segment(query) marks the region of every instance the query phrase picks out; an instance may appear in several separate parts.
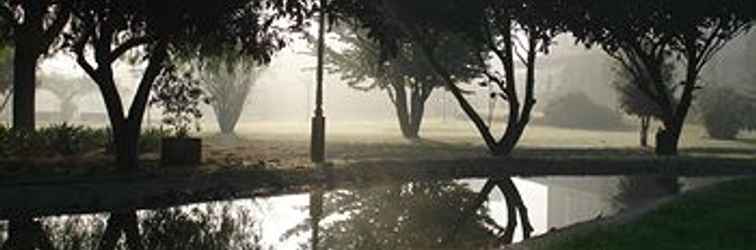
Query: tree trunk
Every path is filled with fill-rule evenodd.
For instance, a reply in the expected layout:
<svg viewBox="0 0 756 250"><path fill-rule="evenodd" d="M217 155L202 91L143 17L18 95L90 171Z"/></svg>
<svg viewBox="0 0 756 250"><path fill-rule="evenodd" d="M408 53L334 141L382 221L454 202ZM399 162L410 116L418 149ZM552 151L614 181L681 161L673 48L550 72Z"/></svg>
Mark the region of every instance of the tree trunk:
<svg viewBox="0 0 756 250"><path fill-rule="evenodd" d="M8 238L0 249L7 250L24 250L26 249L31 250L35 249L44 250L54 250L55 248L43 229L41 223L30 217L24 217L13 219L9 220Z"/></svg>
<svg viewBox="0 0 756 250"><path fill-rule="evenodd" d="M32 45L17 44L14 57L13 80L13 129L34 130L35 126L35 113L36 67L39 56Z"/></svg>
<svg viewBox="0 0 756 250"><path fill-rule="evenodd" d="M61 113L61 119L66 122L72 122L75 117L78 110L78 106L74 103L73 97L62 99L60 111Z"/></svg>
<svg viewBox="0 0 756 250"><path fill-rule="evenodd" d="M230 134L234 133L235 127L239 120L243 106L244 101L243 100L247 98L243 98L242 100L221 100L220 102L213 104L216 115L216 119L219 125L222 134ZM229 98L234 98L233 96Z"/></svg>
<svg viewBox="0 0 756 250"><path fill-rule="evenodd" d="M646 116L641 116L640 118L641 122L640 135L640 146L646 148L644 147L648 147L648 132L650 124L650 117Z"/></svg>
<svg viewBox="0 0 756 250"><path fill-rule="evenodd" d="M404 85L400 84L391 84L391 88L393 88L395 94L394 94L392 102L394 104L400 129L403 137L407 139L413 139L417 136L415 133L414 138L411 131L410 112L407 103L407 94Z"/></svg>
<svg viewBox="0 0 756 250"><path fill-rule="evenodd" d="M520 216L520 220L522 225L523 237L526 239L530 238L531 234L534 230L530 222L527 208L524 203L521 196L520 192L514 184L511 178L505 178L497 180L497 185L504 196L507 203L507 207L513 207L508 211L513 212L515 209ZM510 219L509 223L513 223L516 227L516 219L514 219L514 212L509 215Z"/></svg>
<svg viewBox="0 0 756 250"><path fill-rule="evenodd" d="M425 109L425 102L427 99L428 93L423 93L423 86L415 86L412 90L410 102L411 106L409 117L410 126L409 131L411 136L410 139L420 139L419 133L421 125L423 120Z"/></svg>
<svg viewBox="0 0 756 250"><path fill-rule="evenodd" d="M410 140L417 140L420 138L419 133L424 115L425 107L425 103L430 93L431 89L424 88L421 86L414 86L410 87L410 96L408 97L405 85L401 84L390 84L394 94L389 93L396 110L397 118L403 137Z"/></svg>
<svg viewBox="0 0 756 250"><path fill-rule="evenodd" d="M33 223L32 218L17 218L9 220L8 227L8 237L2 248L4 250L30 250L35 249L32 243L32 238L30 234L30 228Z"/></svg>
<svg viewBox="0 0 756 250"><path fill-rule="evenodd" d="M668 156L672 156L677 155L678 151L678 145L680 134L679 132L675 132L671 130L665 128L659 130L656 135L656 147L655 152L657 155Z"/></svg>
<svg viewBox="0 0 756 250"><path fill-rule="evenodd" d="M113 126L113 131L116 154L116 159L119 169L124 170L131 170L139 167L139 151L138 146L139 134L139 130L134 128L124 121L120 126Z"/></svg>
<svg viewBox="0 0 756 250"><path fill-rule="evenodd" d="M115 249L123 234L126 234L126 244L129 250L139 250L144 249L140 236L136 212L132 210L133 211L119 212L112 212L108 219L106 228L100 241L98 249L101 250L111 250Z"/></svg>

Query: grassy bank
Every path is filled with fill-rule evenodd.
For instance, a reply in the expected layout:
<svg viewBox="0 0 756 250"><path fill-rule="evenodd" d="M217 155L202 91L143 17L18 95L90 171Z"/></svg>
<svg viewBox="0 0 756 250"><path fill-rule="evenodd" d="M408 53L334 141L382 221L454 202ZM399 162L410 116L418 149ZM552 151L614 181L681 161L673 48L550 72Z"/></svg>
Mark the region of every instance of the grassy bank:
<svg viewBox="0 0 756 250"><path fill-rule="evenodd" d="M619 226L605 226L569 239L562 239L553 241L542 248L550 250L633 249L754 249L756 245L756 190L756 179L751 178L727 182L705 190L688 194L676 201L662 206L657 210L642 217L637 221Z"/></svg>

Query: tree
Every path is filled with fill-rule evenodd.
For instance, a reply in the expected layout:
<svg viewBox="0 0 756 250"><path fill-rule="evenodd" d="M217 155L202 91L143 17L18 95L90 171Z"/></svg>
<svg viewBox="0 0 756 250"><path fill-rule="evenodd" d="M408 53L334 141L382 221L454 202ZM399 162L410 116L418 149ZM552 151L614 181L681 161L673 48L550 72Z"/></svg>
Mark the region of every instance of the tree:
<svg viewBox="0 0 756 250"><path fill-rule="evenodd" d="M537 56L542 53L547 53L552 40L561 30L561 17L568 9L559 1L460 1L426 2L422 1L402 2L390 0L383 0L389 13L410 40L420 45L426 57L434 69L444 80L447 86L465 113L475 125L493 155L509 155L523 134L530 119L531 111L535 105L536 63ZM506 128L500 138L495 138L492 130L475 109L466 99L461 89L456 84L452 71L440 62L447 60L451 60L439 45L448 42L438 35L446 32L462 36L477 55L483 70L479 71L479 77L485 79L483 85L493 84L500 92L497 96L508 104L508 114ZM525 92L523 97L518 94L516 66L519 62L525 71L524 87Z"/></svg>
<svg viewBox="0 0 756 250"><path fill-rule="evenodd" d="M369 38L365 30L352 20L343 20L342 24L334 30L340 42L350 47L339 51L332 48L327 48L327 63L331 68L331 73L339 73L348 86L358 90L367 91L377 89L385 91L395 109L402 134L406 139L418 139L425 109L425 104L435 89L445 87L444 82L433 69L424 56L419 46L410 42L403 43L394 56L389 58L382 58L380 43ZM451 69L456 82L464 82L474 77L474 72L466 66L476 65L478 58L470 53L460 44L461 40L454 40L440 45L451 60L443 60L445 68Z"/></svg>
<svg viewBox="0 0 756 250"><path fill-rule="evenodd" d="M14 47L13 78L13 127L17 129L33 130L35 126L35 99L36 69L39 59L50 51L59 39L61 32L69 21L71 10L71 1L65 0L46 0L30 1L6 0L0 6L0 32L3 40L10 41Z"/></svg>
<svg viewBox="0 0 756 250"><path fill-rule="evenodd" d="M730 140L735 139L739 132L743 130L753 130L756 126L756 119L749 115L756 111L756 105L745 95L733 88L729 87L716 86L707 90L698 100L698 105L705 129L711 138Z"/></svg>
<svg viewBox="0 0 756 250"><path fill-rule="evenodd" d="M113 132L117 161L122 169L132 169L138 167L138 139L149 94L155 79L164 72L171 58L214 51L230 50L245 54L259 62L267 62L275 51L283 47L284 42L280 35L280 31L273 26L273 21L285 17L292 17L294 26L301 26L306 10L299 2L278 0L218 2L212 1L192 1L188 2L176 0L166 1L126 0L93 1L77 0L74 6L75 18L67 35L70 47L79 65L98 86L104 100ZM147 65L138 83L135 96L127 112L125 112L114 78L113 64L128 55Z"/></svg>
<svg viewBox="0 0 756 250"><path fill-rule="evenodd" d="M640 91L659 106L662 112L662 121L664 128L657 133L656 153L662 155L676 155L683 126L694 97L694 92L702 87L698 82L699 74L706 64L731 40L747 31L750 27L754 16L752 12L753 2L745 0L725 1L707 0L679 1L645 1L641 3L630 1L623 2L593 1L583 6L585 11L573 26L571 30L579 40L588 44L599 44L607 53L625 66L628 70L641 69L653 80L637 87ZM674 58L684 65L684 79L680 84L681 90L677 91L678 97L668 92L663 78L662 69L667 58Z"/></svg>
<svg viewBox="0 0 756 250"><path fill-rule="evenodd" d="M611 83L618 93L618 101L620 109L627 114L633 116L637 116L640 120L641 124L640 133L640 144L643 148L648 146L648 132L652 118L657 120L662 118L662 112L660 106L639 90L638 86L649 85L652 80L648 75L643 73L645 71L641 68L627 68L635 66L632 64L619 64L615 69L615 80ZM667 93L671 95L674 91L675 86L674 79L674 64L666 63L662 70L662 77L667 90Z"/></svg>
<svg viewBox="0 0 756 250"><path fill-rule="evenodd" d="M224 53L223 54L194 60L191 64L197 74L202 86L205 89L212 99L210 103L213 109L222 134L230 134L234 133L234 129L241 115L252 87L266 70L266 66L262 65L250 58L234 54Z"/></svg>
<svg viewBox="0 0 756 250"><path fill-rule="evenodd" d="M51 91L61 102L60 107L61 119L68 122L72 121L78 111L77 98L95 91L94 87L87 78L81 77L73 78L53 73L51 74L42 75L39 80L38 87L44 89Z"/></svg>

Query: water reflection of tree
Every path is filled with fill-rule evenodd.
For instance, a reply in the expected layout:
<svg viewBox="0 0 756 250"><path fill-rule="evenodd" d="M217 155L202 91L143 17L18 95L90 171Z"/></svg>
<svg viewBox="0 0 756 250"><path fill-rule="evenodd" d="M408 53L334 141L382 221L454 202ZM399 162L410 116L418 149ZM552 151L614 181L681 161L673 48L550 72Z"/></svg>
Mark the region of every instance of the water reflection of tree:
<svg viewBox="0 0 756 250"><path fill-rule="evenodd" d="M666 196L679 193L681 186L677 177L671 176L629 176L620 178L618 194L614 196L614 201L619 208L626 209L637 207Z"/></svg>
<svg viewBox="0 0 756 250"><path fill-rule="evenodd" d="M229 204L216 204L200 205L193 208L174 208L152 211L137 212L132 210L112 212L108 215L94 215L54 217L34 220L30 218L17 220L9 225L9 238L1 249L48 249L63 250L96 249L106 250L113 249L160 249L164 250L179 249L259 249L260 234L249 210L243 207L233 206Z"/></svg>
<svg viewBox="0 0 756 250"><path fill-rule="evenodd" d="M426 249L447 248L468 249L485 248L499 244L504 230L489 215L488 209L483 205L487 199L490 189L483 194L477 194L462 184L452 181L427 181L404 184L396 184L364 189L334 191L322 195L322 215L314 214L315 220L323 219L321 223L306 221L291 230L281 238L287 238L308 231L313 232L314 223L320 225L320 232L314 242L318 242L317 246L310 246L310 248L326 249ZM513 184L509 187L505 179L492 182L506 192L508 198L517 192ZM311 208L317 210L318 204L311 204ZM513 199L520 199L518 192ZM444 239L453 235L453 240Z"/></svg>
<svg viewBox="0 0 756 250"><path fill-rule="evenodd" d="M458 225L462 225L479 209L480 209L489 198L495 187L498 187L505 199L507 211L507 222L506 226L502 227L495 223L492 223L498 231L499 242L503 244L508 244L513 242L515 229L516 229L518 220L517 216L519 215L524 239L529 238L534 229L531 225L527 208L524 203L521 195L511 178L498 178L496 179L488 179L477 196L470 204L464 216L460 217ZM459 226L457 226L446 239L451 242L461 239L457 238Z"/></svg>

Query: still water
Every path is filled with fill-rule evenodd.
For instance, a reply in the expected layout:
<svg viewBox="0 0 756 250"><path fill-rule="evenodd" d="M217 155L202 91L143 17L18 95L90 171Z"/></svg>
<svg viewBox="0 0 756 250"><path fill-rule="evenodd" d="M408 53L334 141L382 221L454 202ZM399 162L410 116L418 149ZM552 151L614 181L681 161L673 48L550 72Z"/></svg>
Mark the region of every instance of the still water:
<svg viewBox="0 0 756 250"><path fill-rule="evenodd" d="M10 220L0 222L0 243L15 248L29 247L41 249L439 249L489 249L519 241L579 222L635 208L661 198L722 180L716 178L631 177L540 177L528 178L441 180L390 184L330 190L315 188L306 193L268 197L237 199L230 197L226 199L154 210L132 210L104 211L95 214L65 215L31 218L20 215Z"/></svg>

